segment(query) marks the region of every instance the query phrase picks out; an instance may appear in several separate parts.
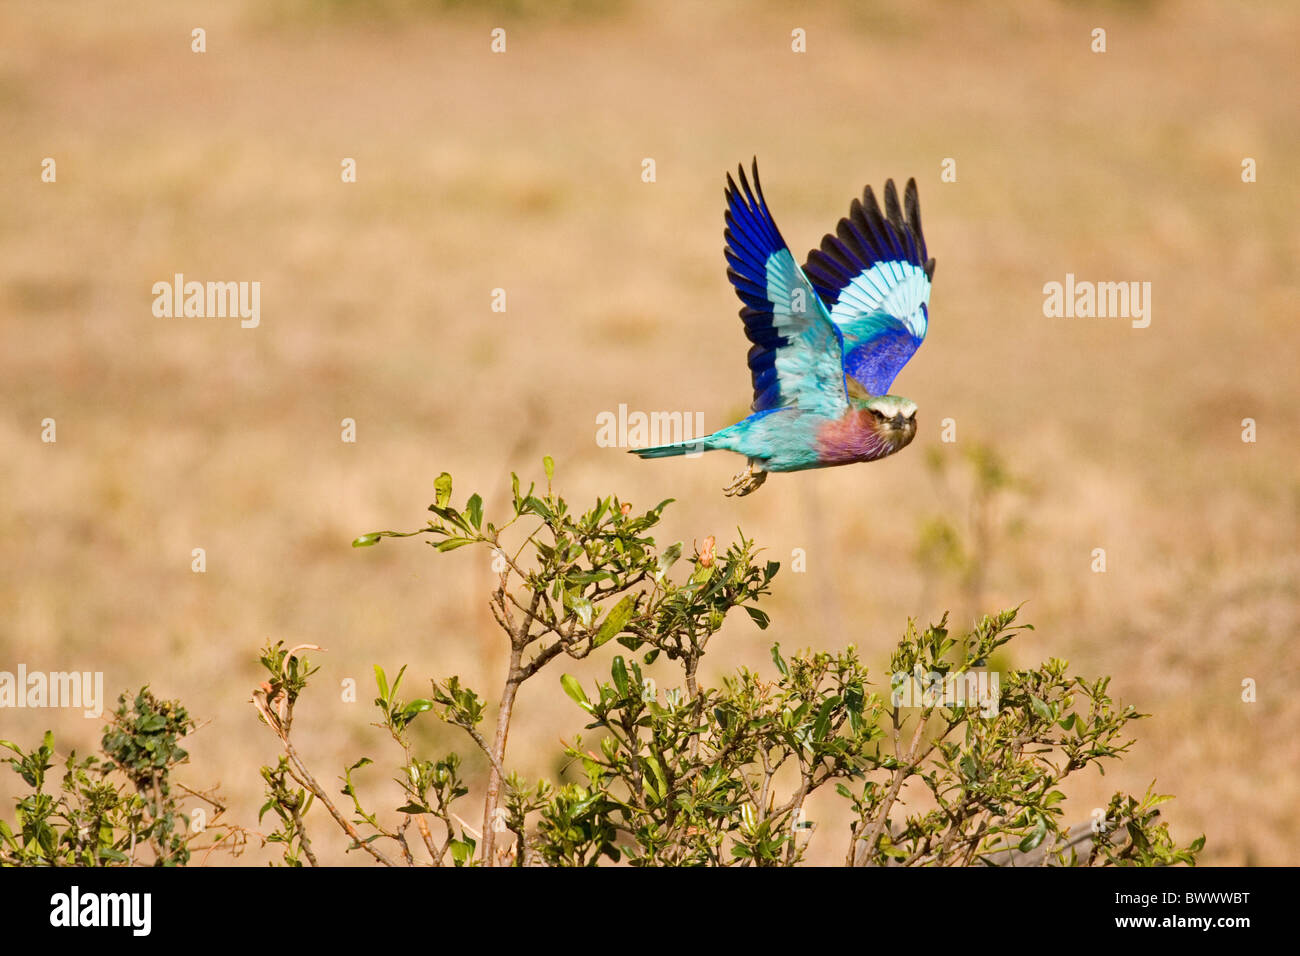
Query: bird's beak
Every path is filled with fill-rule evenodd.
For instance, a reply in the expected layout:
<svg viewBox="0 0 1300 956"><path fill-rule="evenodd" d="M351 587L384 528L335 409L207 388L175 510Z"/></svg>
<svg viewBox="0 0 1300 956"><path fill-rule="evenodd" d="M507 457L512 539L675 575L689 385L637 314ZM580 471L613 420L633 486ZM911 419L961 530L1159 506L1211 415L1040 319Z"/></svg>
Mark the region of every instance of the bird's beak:
<svg viewBox="0 0 1300 956"><path fill-rule="evenodd" d="M901 413L897 413L890 421L891 426L893 430L900 431L906 430L907 421Z"/></svg>

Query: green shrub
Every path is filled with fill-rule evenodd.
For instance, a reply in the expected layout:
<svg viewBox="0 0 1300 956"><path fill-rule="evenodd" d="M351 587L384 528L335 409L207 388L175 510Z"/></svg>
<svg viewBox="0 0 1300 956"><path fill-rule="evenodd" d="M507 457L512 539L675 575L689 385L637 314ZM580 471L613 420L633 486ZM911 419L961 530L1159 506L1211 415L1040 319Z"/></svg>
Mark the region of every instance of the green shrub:
<svg viewBox="0 0 1300 956"><path fill-rule="evenodd" d="M212 841L205 849L224 844L233 848L242 843L242 832L218 822L225 808L214 795L187 791L210 805L214 813L210 824L201 808L187 817L173 788L172 772L189 757L179 744L196 726L179 701L159 701L145 686L129 701L123 693L101 740L101 756L78 757L74 750L63 762L64 774L56 788L47 774L54 767L54 736L47 731L40 746L29 752L11 741L0 740L0 746L16 754L6 760L32 792L17 799L15 825L0 820L0 865L114 866L133 865L183 866L190 861L194 844L208 834Z"/></svg>
<svg viewBox="0 0 1300 956"><path fill-rule="evenodd" d="M813 824L803 812L810 794L830 785L852 807L853 823L843 836L846 863L858 865L1193 863L1204 838L1179 848L1158 818L1162 796L1115 794L1108 807L1065 827L1063 780L1126 753L1125 725L1143 715L1111 702L1106 682L1068 676L1064 660L1004 675L995 703L924 693L978 679L992 653L1016 636L1015 609L984 618L968 635L950 636L945 622L925 629L910 623L892 658L886 693L871 683L856 649L783 655L774 643L770 673L740 669L716 688L699 686L698 664L731 610L740 608L762 629L769 617L756 606L778 572L743 535L721 554L710 536L684 562L682 542L660 547L651 535L669 501L639 514L613 496L578 512L552 490L553 464L547 458L545 494L512 481L511 515L500 527L486 519L477 493L458 509L451 505L452 479L441 475L427 526L408 532L374 532L353 541L360 548L390 537L425 536L439 553L474 546L490 552L499 578L488 599L510 653L493 721L482 696L453 677L432 680L425 695L408 701L398 695L405 669L392 681L376 666L377 707L397 749L405 803L384 816L365 808L354 777L372 760L356 760L343 774L347 812L318 784L290 741L293 712L313 668L281 644L266 649L262 659L270 678L254 696L258 710L284 743L285 758L266 775L287 863L297 863L307 847L304 808L318 801L357 848L383 863L592 865L603 860L643 865L791 865L802 861ZM608 653L610 678L587 688L567 673L554 676L592 736L589 749L577 735L562 755L582 772L582 782L527 781L508 770L506 743L518 691L560 657L580 659ZM469 793L456 752L436 760L417 755L409 727L426 713L461 729L490 766L477 828L452 808ZM641 669L661 656L681 667L681 685L659 690ZM919 694L908 700L909 678L914 678Z"/></svg>

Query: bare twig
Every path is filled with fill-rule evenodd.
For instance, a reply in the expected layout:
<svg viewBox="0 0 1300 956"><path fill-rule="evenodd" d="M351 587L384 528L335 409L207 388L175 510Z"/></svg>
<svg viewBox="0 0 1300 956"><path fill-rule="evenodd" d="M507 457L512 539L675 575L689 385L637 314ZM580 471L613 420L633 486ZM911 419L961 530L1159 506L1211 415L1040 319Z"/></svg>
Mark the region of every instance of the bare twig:
<svg viewBox="0 0 1300 956"><path fill-rule="evenodd" d="M363 840L356 828L343 816L310 772L292 744L288 734L287 725L292 716L292 706L284 707L286 719L283 723L272 710L265 690L259 688L253 692L252 702L263 718L281 740L285 753L291 763L291 774L296 782L307 789L323 804L339 826L352 838L355 843L379 862L387 866L394 866L394 862L370 843Z"/></svg>

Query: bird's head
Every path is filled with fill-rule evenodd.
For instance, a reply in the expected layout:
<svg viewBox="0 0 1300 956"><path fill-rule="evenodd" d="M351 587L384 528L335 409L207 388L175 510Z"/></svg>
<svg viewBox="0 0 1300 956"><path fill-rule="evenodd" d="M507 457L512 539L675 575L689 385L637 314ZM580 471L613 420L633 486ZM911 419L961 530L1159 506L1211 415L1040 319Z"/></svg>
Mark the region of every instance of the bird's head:
<svg viewBox="0 0 1300 956"><path fill-rule="evenodd" d="M917 406L912 400L898 396L885 395L866 398L859 403L871 416L873 429L896 450L906 446L913 438L917 428L916 420Z"/></svg>

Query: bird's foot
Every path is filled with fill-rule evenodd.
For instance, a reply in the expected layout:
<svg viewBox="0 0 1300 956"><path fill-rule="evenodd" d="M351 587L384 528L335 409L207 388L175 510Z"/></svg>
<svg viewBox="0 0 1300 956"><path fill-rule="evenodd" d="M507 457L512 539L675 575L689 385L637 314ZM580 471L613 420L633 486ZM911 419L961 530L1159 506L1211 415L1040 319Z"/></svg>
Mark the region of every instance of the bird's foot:
<svg viewBox="0 0 1300 956"><path fill-rule="evenodd" d="M758 466L751 460L747 470L735 476L732 483L723 489L726 496L745 496L757 490L765 482L768 472Z"/></svg>

